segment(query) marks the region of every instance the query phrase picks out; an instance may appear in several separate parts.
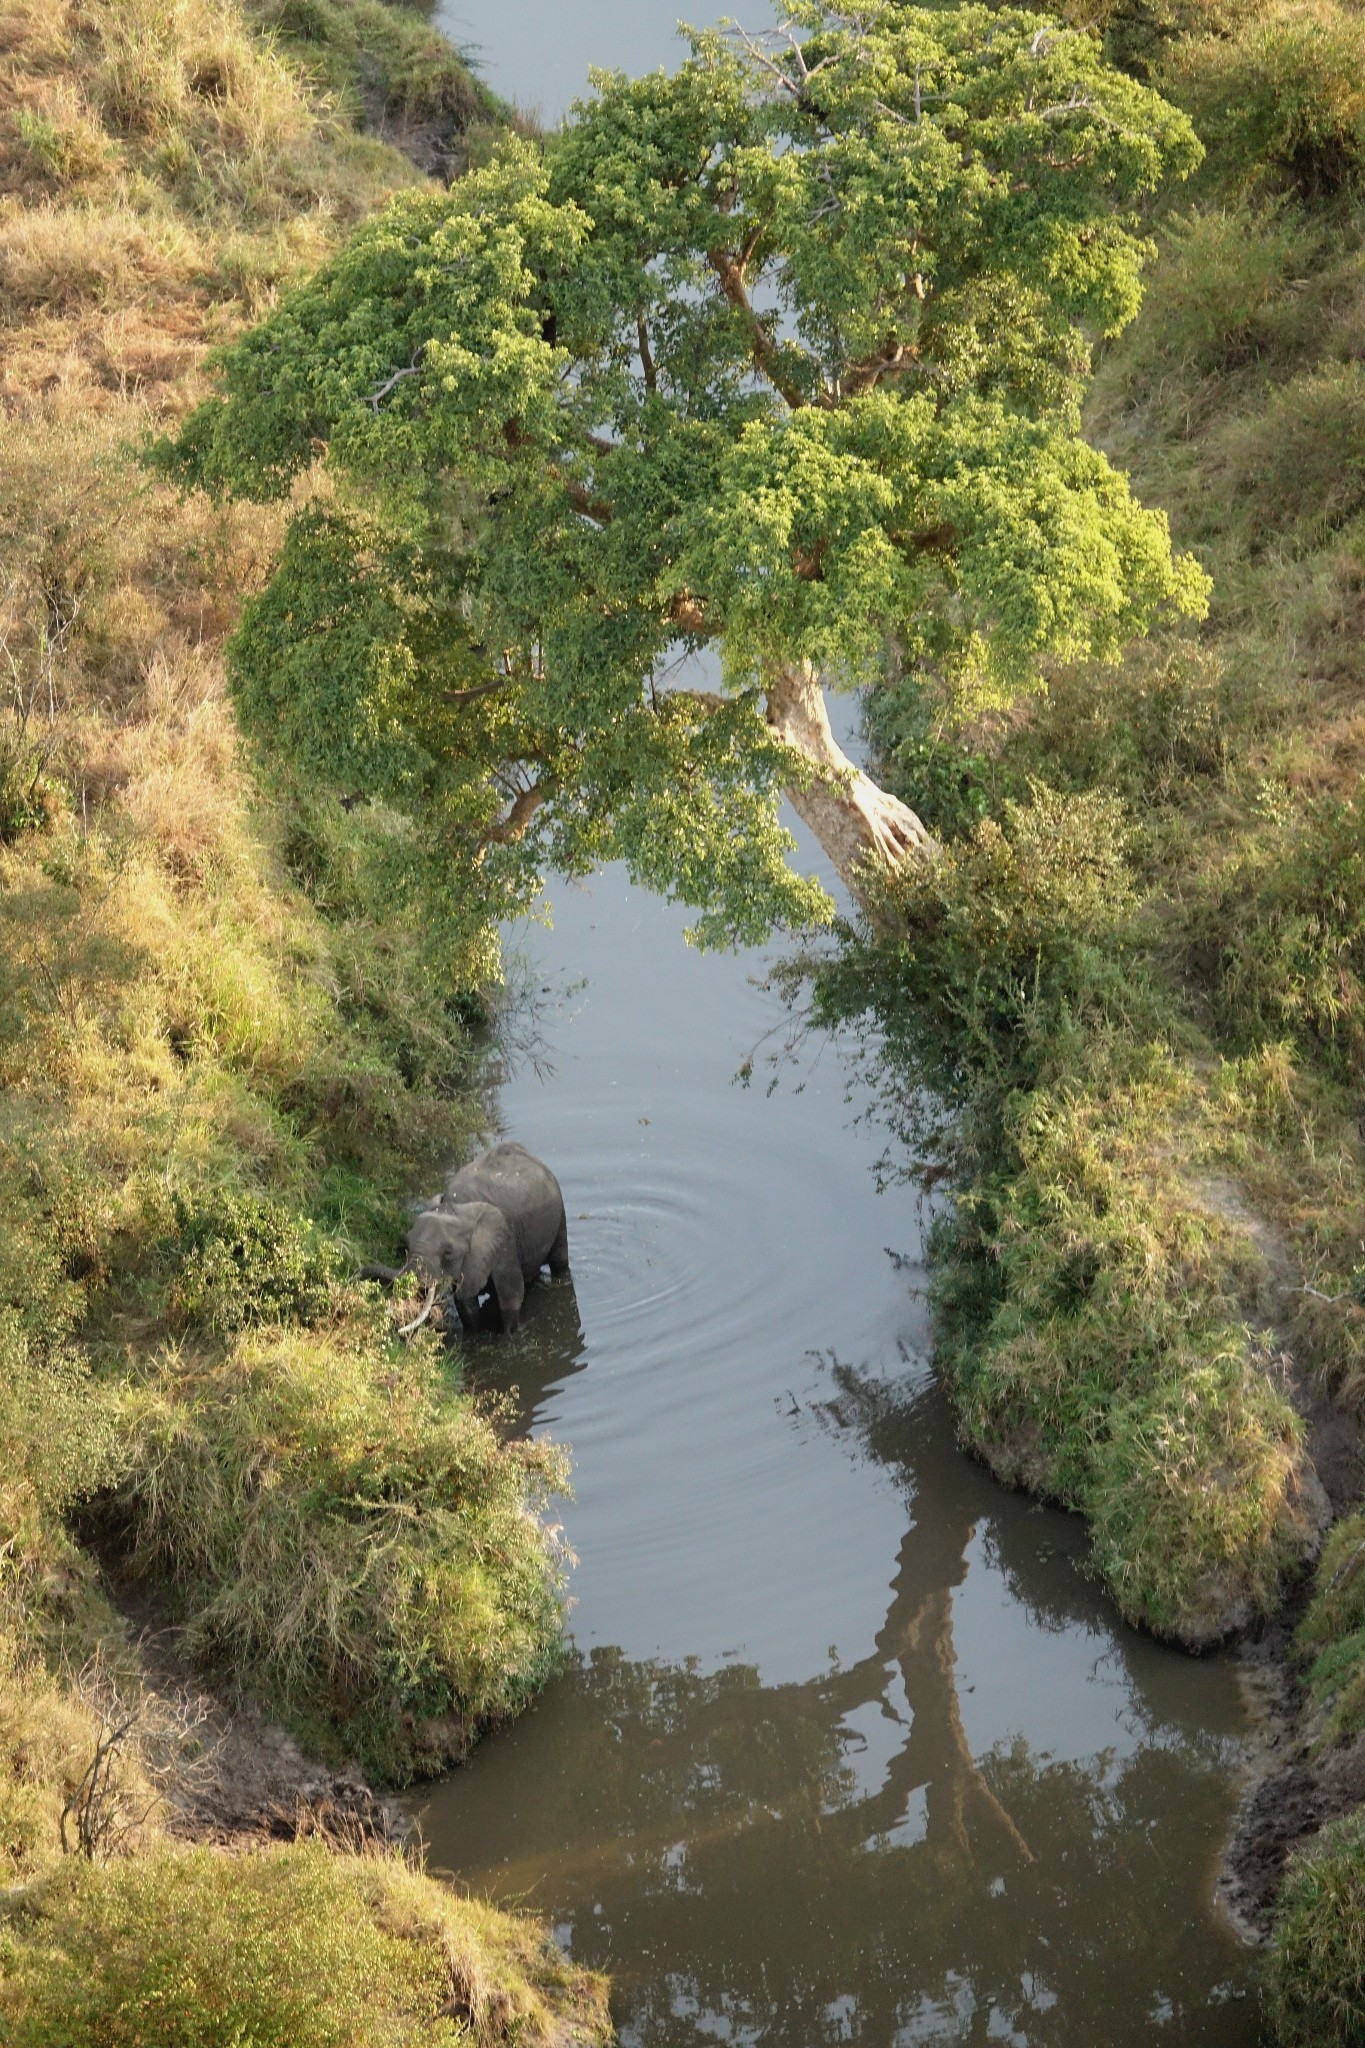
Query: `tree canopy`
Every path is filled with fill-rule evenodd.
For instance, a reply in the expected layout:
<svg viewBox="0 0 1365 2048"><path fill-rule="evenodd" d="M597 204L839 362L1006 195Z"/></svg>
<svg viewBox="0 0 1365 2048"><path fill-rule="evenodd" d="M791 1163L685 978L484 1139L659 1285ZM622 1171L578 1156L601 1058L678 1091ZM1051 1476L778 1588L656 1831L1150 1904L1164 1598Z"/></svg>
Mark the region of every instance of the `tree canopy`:
<svg viewBox="0 0 1365 2048"><path fill-rule="evenodd" d="M160 458L189 482L258 499L298 496L274 579L247 604L232 656L235 693L246 729L325 789L382 806L450 873L478 871L492 913L523 905L548 867L574 873L622 856L636 878L696 906L703 938L747 940L823 912L823 891L791 870L777 800L787 786L852 879L862 856L925 843L912 812L888 821L829 737L820 685L856 686L886 663L969 702L1001 702L1033 684L1041 657L1110 654L1167 606L1198 608L1203 579L1079 428L1091 343L1131 319L1140 297L1142 197L1200 154L1185 116L1106 63L1094 38L1024 11L870 1L846 13L799 0L778 30L697 32L676 75L594 74L594 94L544 143L513 139L448 192L406 192L360 229L342 253L218 359L219 387ZM712 643L721 657L718 689L678 688L676 659Z"/></svg>

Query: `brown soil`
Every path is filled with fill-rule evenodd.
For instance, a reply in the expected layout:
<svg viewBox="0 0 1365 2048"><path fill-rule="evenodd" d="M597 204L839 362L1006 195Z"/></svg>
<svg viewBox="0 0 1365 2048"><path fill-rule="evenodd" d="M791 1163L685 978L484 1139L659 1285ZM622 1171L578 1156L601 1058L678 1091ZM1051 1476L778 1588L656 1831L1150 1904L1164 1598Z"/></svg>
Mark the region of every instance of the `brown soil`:
<svg viewBox="0 0 1365 2048"><path fill-rule="evenodd" d="M151 1699L173 1713L188 1701L196 1724L203 1716L194 1758L162 1785L168 1831L180 1839L246 1848L266 1842L323 1836L344 1848L402 1845L412 1827L395 1803L373 1790L356 1764L335 1768L306 1753L290 1734L247 1701L231 1707L211 1691L180 1652L177 1629L167 1624L144 1589L113 1578L110 1590L132 1631L141 1679Z"/></svg>
<svg viewBox="0 0 1365 2048"><path fill-rule="evenodd" d="M1318 1833L1325 1823L1365 1803L1365 1735L1314 1759L1303 1746L1285 1763L1274 1763L1286 1748L1294 1749L1293 1739L1285 1730L1268 1735L1267 1759L1274 1765L1255 1776L1244 1799L1219 1880L1218 1895L1245 1938L1259 1942L1268 1937L1274 1904L1289 1856Z"/></svg>
<svg viewBox="0 0 1365 2048"><path fill-rule="evenodd" d="M362 92L365 129L399 151L425 174L447 184L464 168L464 125L454 114L444 114L426 121L413 121L388 110L382 90L371 88Z"/></svg>

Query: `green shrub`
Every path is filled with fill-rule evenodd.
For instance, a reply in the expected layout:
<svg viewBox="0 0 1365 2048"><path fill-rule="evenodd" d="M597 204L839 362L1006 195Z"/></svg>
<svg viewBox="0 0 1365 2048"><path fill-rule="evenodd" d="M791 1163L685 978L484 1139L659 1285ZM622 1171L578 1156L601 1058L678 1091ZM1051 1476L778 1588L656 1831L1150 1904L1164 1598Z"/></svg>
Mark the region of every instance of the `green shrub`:
<svg viewBox="0 0 1365 2048"><path fill-rule="evenodd" d="M924 1089L957 1113L970 1108L991 1146L999 1140L1004 1102L1013 1091L1034 1085L1061 1060L1089 1024L1141 1002L1125 968L1131 956L1133 893L1125 852L1127 833L1122 806L1103 792L1069 798L1034 783L1029 804L1005 802L1002 820L984 819L969 838L948 845L940 859L897 880L893 904L894 938L879 930L857 936L815 976L815 1015L824 1024L875 1014L885 1047L887 1072L894 1070L909 1114Z"/></svg>
<svg viewBox="0 0 1365 2048"><path fill-rule="evenodd" d="M1101 787L1129 802L1136 823L1151 828L1153 806L1169 806L1226 771L1233 734L1223 668L1216 654L1195 641L1139 643L1113 668L1086 665L1057 673L1012 752L1011 766L1044 768L1057 786L1076 793Z"/></svg>
<svg viewBox="0 0 1365 2048"><path fill-rule="evenodd" d="M313 1842L243 1856L172 1848L107 1866L68 1866L29 1897L0 1938L0 2014L9 2048L349 2048L499 2048L515 2042L534 2048L566 2038L570 2019L580 2024L573 2038L600 2045L610 2038L600 1982L567 1964L532 1923L464 1900L391 1858L340 1856Z"/></svg>
<svg viewBox="0 0 1365 2048"><path fill-rule="evenodd" d="M1175 370L1191 370L1203 377L1227 371L1260 353L1272 336L1267 317L1283 297L1291 279L1302 274L1304 223L1284 210L1240 200L1224 206L1207 206L1171 220L1148 282L1142 315L1129 336L1113 352L1121 358L1129 388Z"/></svg>
<svg viewBox="0 0 1365 2048"><path fill-rule="evenodd" d="M933 1287L940 1357L953 1390L963 1436L1000 1477L1084 1512L1092 1524L1095 1560L1127 1618L1196 1645L1249 1621L1272 1604L1286 1569L1311 1547L1315 1529L1300 1492L1302 1431L1236 1314L1237 1295L1249 1285L1248 1255L1224 1220L1197 1206L1169 1153L1167 1133L1197 1114L1189 1076L1159 1047L1140 1055L1091 1037L1084 1086L1073 1072L1053 1088L1021 1093L1011 1105L1007 1139L989 1165L979 1164L952 1223L939 1229Z"/></svg>
<svg viewBox="0 0 1365 2048"><path fill-rule="evenodd" d="M339 1247L280 1202L257 1194L224 1194L199 1209L179 1205L180 1268L172 1288L171 1311L181 1321L224 1336L264 1323L314 1324L331 1312L348 1263Z"/></svg>
<svg viewBox="0 0 1365 2048"><path fill-rule="evenodd" d="M114 1481L123 1464L112 1391L93 1380L86 1359L64 1345L41 1344L23 1325L15 1310L0 1309L0 1632L26 1653L73 1622L87 1595L92 1571L68 1535L63 1518L68 1511Z"/></svg>
<svg viewBox="0 0 1365 2048"><path fill-rule="evenodd" d="M943 721L929 691L916 691L904 680L894 689L871 690L865 703L867 737L884 779L910 792L909 802L936 838L956 840L970 836L992 809L994 765L984 753L961 741Z"/></svg>
<svg viewBox="0 0 1365 2048"><path fill-rule="evenodd" d="M535 1512L564 1480L563 1457L554 1446L507 1443L468 1398L449 1395L436 1356L390 1344L377 1313L322 1333L267 1331L240 1338L228 1356L208 1363L171 1353L154 1363L125 1397L123 1424L127 1466L111 1508L134 1568L153 1575L171 1590L193 1654L315 1734L390 1776L404 1777L459 1756L482 1724L516 1710L541 1683L559 1650L558 1550Z"/></svg>
<svg viewBox="0 0 1365 2048"><path fill-rule="evenodd" d="M375 97L383 110L410 122L446 118L462 129L495 109L491 94L475 80L460 53L423 16L423 10L402 0L252 0L253 11L262 23L295 49L334 91L350 96L355 113L366 98Z"/></svg>
<svg viewBox="0 0 1365 2048"><path fill-rule="evenodd" d="M1347 1739L1365 1728L1365 1512L1344 1518L1330 1534L1317 1570L1314 1598L1296 1633L1296 1647L1301 1657L1310 1660L1307 1677L1310 1695L1322 1715L1325 1740Z"/></svg>
<svg viewBox="0 0 1365 2048"><path fill-rule="evenodd" d="M1078 28L1101 33L1109 60L1146 82L1157 83L1171 46L1189 35L1226 36L1260 13L1265 0L1064 0L1053 10L1061 19Z"/></svg>
<svg viewBox="0 0 1365 2048"><path fill-rule="evenodd" d="M1221 182L1251 184L1268 179L1291 186L1307 199L1334 193L1358 180L1365 165L1365 24L1355 9L1326 0L1284 0L1252 16L1230 36L1191 35L1170 55L1165 83L1191 115Z"/></svg>
<svg viewBox="0 0 1365 2048"><path fill-rule="evenodd" d="M1266 1972L1266 2009L1274 2040L1283 2048L1355 2048L1365 2035L1365 1814L1357 1813L1328 1824L1314 1842L1291 1859L1279 1897L1275 1929Z"/></svg>
<svg viewBox="0 0 1365 2048"><path fill-rule="evenodd" d="M1192 956L1213 983L1224 1032L1238 1050L1289 1037L1303 1050L1316 1053L1332 1073L1348 1081L1365 1074L1365 810L1356 801L1325 800L1308 806L1292 824L1261 835L1241 861L1234 861L1190 916L1187 943Z"/></svg>
<svg viewBox="0 0 1365 2048"><path fill-rule="evenodd" d="M1223 472L1222 488L1229 499L1235 524L1252 548L1288 543L1299 548L1317 547L1365 510L1365 364L1334 364L1302 376L1262 397L1253 410L1227 423L1212 451Z"/></svg>

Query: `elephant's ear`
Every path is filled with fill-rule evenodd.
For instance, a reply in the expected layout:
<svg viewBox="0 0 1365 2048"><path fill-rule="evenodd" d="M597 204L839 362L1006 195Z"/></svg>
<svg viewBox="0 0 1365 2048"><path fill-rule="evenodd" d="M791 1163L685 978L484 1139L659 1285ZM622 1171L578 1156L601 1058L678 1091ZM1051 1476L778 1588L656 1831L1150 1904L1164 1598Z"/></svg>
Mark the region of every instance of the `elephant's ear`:
<svg viewBox="0 0 1365 2048"><path fill-rule="evenodd" d="M525 1292L525 1284L511 1226L500 1210L488 1204L473 1232L460 1293L477 1292L490 1283L496 1292L504 1331L517 1328Z"/></svg>

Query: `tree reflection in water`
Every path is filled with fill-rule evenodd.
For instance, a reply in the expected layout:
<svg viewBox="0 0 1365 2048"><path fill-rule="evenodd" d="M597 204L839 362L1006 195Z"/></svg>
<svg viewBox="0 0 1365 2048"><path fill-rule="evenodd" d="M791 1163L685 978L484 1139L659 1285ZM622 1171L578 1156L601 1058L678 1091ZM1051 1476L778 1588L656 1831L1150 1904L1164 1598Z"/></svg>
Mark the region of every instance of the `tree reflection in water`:
<svg viewBox="0 0 1365 2048"><path fill-rule="evenodd" d="M947 1406L934 1389L908 1403L833 1363L822 1425L903 1478L910 1507L884 1623L868 1656L795 1685L765 1685L755 1667L634 1661L603 1647L577 1658L532 1714L487 1742L471 1767L435 1790L422 1817L435 1866L550 1913L577 1959L612 1970L623 2041L654 2044L720 2040L796 2048L843 2042L1000 2041L1082 2048L1150 2039L1245 2045L1255 2038L1244 1957L1210 1908L1192 1923L1182 1903L1211 1889L1237 1744L1199 1727L1179 1688L1180 1658L1118 1627L1099 1593L1038 1540L1068 1540L1069 1526L999 1492L955 1450ZM1121 1708L1103 1747L1059 1757L1030 1735L1039 1657L1014 1715L1011 1668L990 1670L993 1720L1011 1731L975 1754L964 1721L958 1615L969 1571L985 1573L1039 1632L1076 1637ZM972 1657L990 1659L990 1608L979 1603ZM565 1290L560 1367L571 1370L571 1294Z"/></svg>

